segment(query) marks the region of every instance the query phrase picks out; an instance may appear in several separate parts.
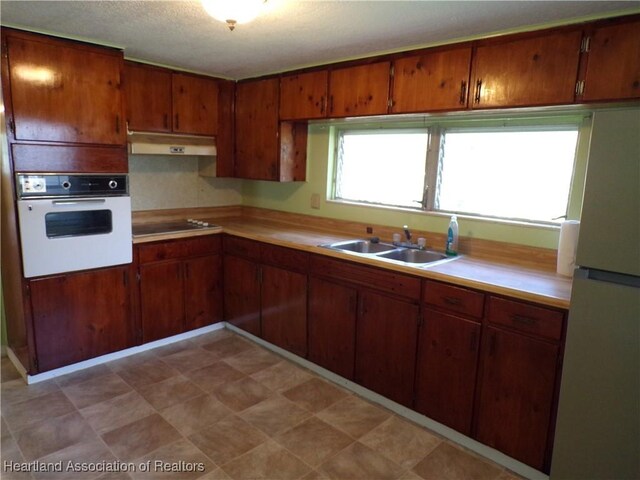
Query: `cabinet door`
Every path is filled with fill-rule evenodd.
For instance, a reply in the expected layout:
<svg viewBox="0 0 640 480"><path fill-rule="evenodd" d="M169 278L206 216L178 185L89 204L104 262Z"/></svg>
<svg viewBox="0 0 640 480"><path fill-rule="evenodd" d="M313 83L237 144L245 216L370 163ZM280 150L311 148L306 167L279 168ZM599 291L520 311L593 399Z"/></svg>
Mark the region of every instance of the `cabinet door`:
<svg viewBox="0 0 640 480"><path fill-rule="evenodd" d="M307 279L306 275L270 266L262 266L261 298L262 328L263 338L267 341L283 348L295 354L303 357L307 357Z"/></svg>
<svg viewBox="0 0 640 480"><path fill-rule="evenodd" d="M390 62L383 62L373 64L332 70L330 74L330 98L329 117L345 117L369 115L387 114L388 108L390 69Z"/></svg>
<svg viewBox="0 0 640 480"><path fill-rule="evenodd" d="M185 291L185 330L191 330L219 322L222 318L222 263L220 254L189 259L184 261Z"/></svg>
<svg viewBox="0 0 640 480"><path fill-rule="evenodd" d="M170 132L171 128L172 102L171 103L172 88L171 71L129 62L125 62L124 81L126 96L127 121L130 130L135 131Z"/></svg>
<svg viewBox="0 0 640 480"><path fill-rule="evenodd" d="M419 306L399 299L366 291L360 293L359 304L359 314L357 322L357 331L355 380L362 385L395 401L406 406L412 406L416 354Z"/></svg>
<svg viewBox="0 0 640 480"><path fill-rule="evenodd" d="M218 85L215 80L184 74L173 73L172 78L173 124L173 131L177 133L200 135L216 135L218 125Z"/></svg>
<svg viewBox="0 0 640 480"><path fill-rule="evenodd" d="M572 31L544 35L501 43L489 44L477 47L474 58L471 107L476 108L507 107L560 104L573 103L578 70L579 54L582 35L580 31Z"/></svg>
<svg viewBox="0 0 640 480"><path fill-rule="evenodd" d="M132 331L127 267L117 267L81 273L77 273L37 279L29 282L30 288L38 366L38 371L42 372L120 350L132 346L134 341Z"/></svg>
<svg viewBox="0 0 640 480"><path fill-rule="evenodd" d="M393 95L392 113L400 113L419 112L460 109L466 108L471 56L471 48L438 51L417 56L400 58L394 62Z"/></svg>
<svg viewBox="0 0 640 480"><path fill-rule="evenodd" d="M278 180L278 126L279 82L277 78L270 79L238 83L236 89L236 176L242 178L268 180Z"/></svg>
<svg viewBox="0 0 640 480"><path fill-rule="evenodd" d="M454 316L442 313L429 309L425 309L424 320L419 336L416 384L416 399L415 410L466 435L470 435L476 379L480 332L480 324Z"/></svg>
<svg viewBox="0 0 640 480"><path fill-rule="evenodd" d="M545 453L551 414L558 357L558 346L521 335L489 327L483 341L483 357L481 382L476 424L476 436L479 441L495 448L539 470L545 469Z"/></svg>
<svg viewBox="0 0 640 480"><path fill-rule="evenodd" d="M640 21L628 23L598 27L590 38L590 45L584 88L583 101L628 99L640 97Z"/></svg>
<svg viewBox="0 0 640 480"><path fill-rule="evenodd" d="M178 334L184 332L184 288L182 263L178 260L160 263L154 263L140 266L140 289L141 317L144 343Z"/></svg>
<svg viewBox="0 0 640 480"><path fill-rule="evenodd" d="M280 119L285 120L289 120L322 118L326 116L326 110L328 83L328 70L319 71L300 74L283 76L280 80Z"/></svg>
<svg viewBox="0 0 640 480"><path fill-rule="evenodd" d="M355 289L313 277L309 277L308 319L309 339L309 349L308 356L309 360L345 378L353 380L354 374L357 301L357 293Z"/></svg>
<svg viewBox="0 0 640 480"><path fill-rule="evenodd" d="M257 264L251 261L238 257L226 255L224 259L224 317L226 321L256 336L261 336L260 313L260 297L259 268Z"/></svg>
<svg viewBox="0 0 640 480"><path fill-rule="evenodd" d="M7 44L12 105L16 139L91 144L125 145L126 135L123 115L124 111L121 89L121 71L123 64L122 54L62 41L51 40L35 36L31 39L24 36L8 36Z"/></svg>

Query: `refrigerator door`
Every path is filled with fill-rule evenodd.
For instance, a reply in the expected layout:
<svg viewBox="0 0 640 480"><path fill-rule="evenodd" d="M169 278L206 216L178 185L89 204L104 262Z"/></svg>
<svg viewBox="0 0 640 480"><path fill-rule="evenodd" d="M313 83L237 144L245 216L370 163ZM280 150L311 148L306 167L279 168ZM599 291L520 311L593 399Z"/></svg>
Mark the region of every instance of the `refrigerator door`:
<svg viewBox="0 0 640 480"><path fill-rule="evenodd" d="M586 180L577 253L576 264L585 267L640 276L640 108L601 111L595 112L593 118Z"/></svg>
<svg viewBox="0 0 640 480"><path fill-rule="evenodd" d="M632 286L583 278L578 270L573 286L567 334L550 479L640 479L640 289Z"/></svg>

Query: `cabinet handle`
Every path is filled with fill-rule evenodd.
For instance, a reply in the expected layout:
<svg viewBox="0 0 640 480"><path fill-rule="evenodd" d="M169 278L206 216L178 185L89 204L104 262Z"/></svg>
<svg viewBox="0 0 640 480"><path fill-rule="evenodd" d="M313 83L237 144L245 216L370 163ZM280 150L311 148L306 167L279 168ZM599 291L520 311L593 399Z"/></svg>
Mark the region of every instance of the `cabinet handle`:
<svg viewBox="0 0 640 480"><path fill-rule="evenodd" d="M445 304L453 306L459 306L463 303L462 302L459 298L455 297L445 296L443 299Z"/></svg>
<svg viewBox="0 0 640 480"><path fill-rule="evenodd" d="M496 344L496 336L494 332L490 337L489 348L489 356L493 356L495 352Z"/></svg>
<svg viewBox="0 0 640 480"><path fill-rule="evenodd" d="M526 325L532 325L536 323L537 319L525 315L513 314L510 317L514 322Z"/></svg>
<svg viewBox="0 0 640 480"><path fill-rule="evenodd" d="M327 101L325 96L322 96L321 99L321 106L320 111L321 115L324 115L326 110L326 105Z"/></svg>
<svg viewBox="0 0 640 480"><path fill-rule="evenodd" d="M126 270L124 271L123 272L123 284L125 287L128 286L128 275Z"/></svg>
<svg viewBox="0 0 640 480"><path fill-rule="evenodd" d="M178 130L179 130L179 114L176 113L175 116L175 129Z"/></svg>
<svg viewBox="0 0 640 480"><path fill-rule="evenodd" d="M482 80L480 79L478 79L476 83L475 98L475 103L478 104L480 103L481 93L482 84Z"/></svg>
<svg viewBox="0 0 640 480"><path fill-rule="evenodd" d="M163 118L164 128L167 129L169 128L168 121L168 114L165 113Z"/></svg>
<svg viewBox="0 0 640 480"><path fill-rule="evenodd" d="M464 105L466 101L467 82L463 80L464 81L461 81L460 91L460 95L459 104Z"/></svg>

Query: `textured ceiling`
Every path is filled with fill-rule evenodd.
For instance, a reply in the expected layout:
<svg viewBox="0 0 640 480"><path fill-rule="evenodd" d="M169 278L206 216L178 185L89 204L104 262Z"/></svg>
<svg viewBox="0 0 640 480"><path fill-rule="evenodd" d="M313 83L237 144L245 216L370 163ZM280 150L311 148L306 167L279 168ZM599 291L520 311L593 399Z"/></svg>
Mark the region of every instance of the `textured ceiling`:
<svg viewBox="0 0 640 480"><path fill-rule="evenodd" d="M230 78L243 78L396 50L535 25L615 12L640 11L640 1L368 1L268 0L266 13L251 23L239 26L232 32L223 24L208 16L198 1L19 1L1 0L0 5L0 19L3 24L111 45L123 48L127 57Z"/></svg>

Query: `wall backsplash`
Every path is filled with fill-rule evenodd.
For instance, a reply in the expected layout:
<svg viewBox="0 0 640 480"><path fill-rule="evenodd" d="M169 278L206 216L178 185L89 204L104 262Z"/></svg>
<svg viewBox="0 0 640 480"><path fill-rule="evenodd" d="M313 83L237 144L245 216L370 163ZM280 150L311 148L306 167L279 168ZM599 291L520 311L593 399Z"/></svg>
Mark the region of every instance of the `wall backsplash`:
<svg viewBox="0 0 640 480"><path fill-rule="evenodd" d="M233 205L238 205L242 203L241 187L243 180L235 179L202 177L198 175L198 157L192 156L179 157L159 155L129 155L129 177L132 206L133 211L146 210Z"/></svg>

